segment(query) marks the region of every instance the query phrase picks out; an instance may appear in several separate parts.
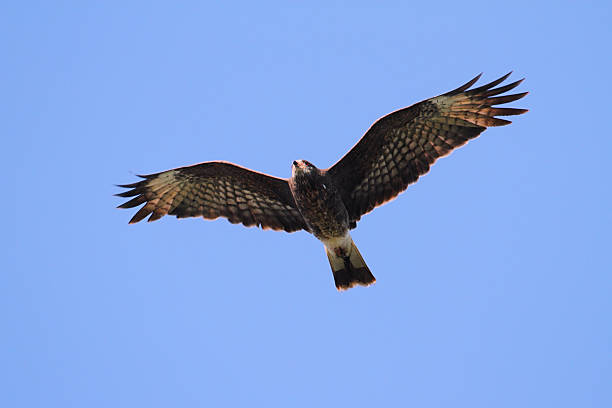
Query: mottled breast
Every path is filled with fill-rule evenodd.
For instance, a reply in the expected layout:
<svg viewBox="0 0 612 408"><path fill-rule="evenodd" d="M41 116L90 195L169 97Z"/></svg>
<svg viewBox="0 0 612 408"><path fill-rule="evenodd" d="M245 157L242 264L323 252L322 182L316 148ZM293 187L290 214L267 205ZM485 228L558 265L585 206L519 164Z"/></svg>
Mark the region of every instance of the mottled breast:
<svg viewBox="0 0 612 408"><path fill-rule="evenodd" d="M310 230L318 239L327 239L344 236L348 232L349 226L348 213L340 195L331 178L317 169L316 171L308 172L297 174L288 181L298 208Z"/></svg>

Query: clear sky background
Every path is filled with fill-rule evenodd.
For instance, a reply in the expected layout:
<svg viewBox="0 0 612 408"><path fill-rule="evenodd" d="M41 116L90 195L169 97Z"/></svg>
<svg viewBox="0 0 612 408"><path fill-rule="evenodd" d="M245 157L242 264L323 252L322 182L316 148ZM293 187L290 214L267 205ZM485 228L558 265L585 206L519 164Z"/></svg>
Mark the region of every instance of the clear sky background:
<svg viewBox="0 0 612 408"><path fill-rule="evenodd" d="M375 7L356 3L327 2L302 4L246 2L13 2L3 5L0 14L3 166L5 173L2 283L0 289L0 407L316 407L612 407L611 125L611 2L397 2ZM518 90L531 93L511 106L531 109L509 126L493 129L434 165L432 171L395 200L363 218L352 235L378 281L375 286L337 293L322 244L306 232L284 233L247 228L219 220L165 218L154 223L126 224L135 211L117 210L116 184L135 182L135 176L210 160L226 160L281 177L289 177L291 160L304 158L324 169L344 154L379 116L457 87L482 71L485 82L512 70L512 79L527 78Z"/></svg>

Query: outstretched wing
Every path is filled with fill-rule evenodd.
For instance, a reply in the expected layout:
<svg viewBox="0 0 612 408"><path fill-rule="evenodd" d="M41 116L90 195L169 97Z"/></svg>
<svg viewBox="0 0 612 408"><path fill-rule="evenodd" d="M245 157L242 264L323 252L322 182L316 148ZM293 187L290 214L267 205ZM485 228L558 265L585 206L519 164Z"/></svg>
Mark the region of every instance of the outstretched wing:
<svg viewBox="0 0 612 408"><path fill-rule="evenodd" d="M225 217L232 223L241 223L247 226L255 225L276 230L291 232L307 228L292 196L287 180L273 177L225 162L208 162L149 175L141 176L144 180L131 184L118 186L131 190L116 195L122 197L135 197L117 208L130 208L146 203L131 219L129 223L137 223L149 215L148 221L154 221L167 214L174 215L180 218L201 216L207 219Z"/></svg>
<svg viewBox="0 0 612 408"><path fill-rule="evenodd" d="M452 91L389 114L376 121L356 145L341 159L326 171L332 176L341 192L352 223L377 206L395 197L429 170L430 166L438 159L477 136L488 127L506 125L512 122L495 117L523 114L527 109L499 108L493 106L515 101L523 97L528 93L497 96L519 86L521 80L497 88L511 73L476 89L468 90L480 77L479 75L464 85Z"/></svg>

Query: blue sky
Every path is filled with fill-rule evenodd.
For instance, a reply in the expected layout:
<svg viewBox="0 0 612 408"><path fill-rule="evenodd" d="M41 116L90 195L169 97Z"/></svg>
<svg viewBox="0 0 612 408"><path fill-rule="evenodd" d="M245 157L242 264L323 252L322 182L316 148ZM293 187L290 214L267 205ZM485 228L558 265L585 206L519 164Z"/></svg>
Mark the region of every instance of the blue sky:
<svg viewBox="0 0 612 408"><path fill-rule="evenodd" d="M338 2L303 5L282 3L130 2L61 2L14 2L2 6L2 132L6 153L2 167L10 172L5 192L4 273L0 296L0 405L8 407L329 406L500 407L612 407L611 186L610 72L611 14L609 2L400 2L377 6ZM450 90L483 71L483 80L492 80L512 69L530 95L512 106L531 109L509 126L493 129L434 165L432 171L395 200L363 218L352 235L378 281L374 287L337 294L321 243L306 233L287 234L198 219L165 218L154 223L126 224L134 211L117 210L116 184L133 183L135 176L210 160L226 160L281 177L289 177L291 161L304 158L323 168L335 162L380 115Z"/></svg>

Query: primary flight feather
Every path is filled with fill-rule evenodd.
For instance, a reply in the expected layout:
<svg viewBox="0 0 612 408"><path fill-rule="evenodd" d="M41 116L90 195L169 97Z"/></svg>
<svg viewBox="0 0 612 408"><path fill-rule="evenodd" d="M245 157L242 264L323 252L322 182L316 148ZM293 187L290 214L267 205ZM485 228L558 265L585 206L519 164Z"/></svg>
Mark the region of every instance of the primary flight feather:
<svg viewBox="0 0 612 408"><path fill-rule="evenodd" d="M436 160L476 137L488 127L508 125L512 122L497 117L523 114L527 109L496 107L523 98L528 92L502 95L518 86L522 80L498 87L510 73L492 82L477 88L469 89L479 79L480 75L454 90L391 113L377 120L353 148L331 168L320 170L304 159L292 162L292 176L287 180L250 170L231 163L213 161L142 176L139 182L118 186L130 189L117 195L121 197L134 197L118 208L131 208L143 204L129 222L137 223L147 217L149 222L168 214L180 218L200 216L209 219L224 217L231 222L290 232L301 230L308 231L323 242L338 291L358 285L368 286L376 281L354 243L349 232L363 215L385 202L392 199L425 174Z"/></svg>

